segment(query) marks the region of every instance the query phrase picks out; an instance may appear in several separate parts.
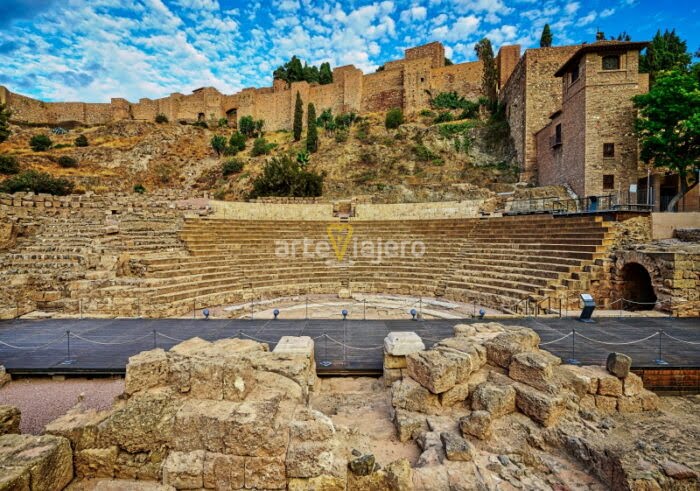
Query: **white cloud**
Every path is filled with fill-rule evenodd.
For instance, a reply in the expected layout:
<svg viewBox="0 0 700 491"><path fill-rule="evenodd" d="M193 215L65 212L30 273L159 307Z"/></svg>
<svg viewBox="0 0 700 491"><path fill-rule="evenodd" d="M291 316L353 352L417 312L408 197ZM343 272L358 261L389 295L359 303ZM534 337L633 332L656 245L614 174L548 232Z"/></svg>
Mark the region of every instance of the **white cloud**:
<svg viewBox="0 0 700 491"><path fill-rule="evenodd" d="M415 21L421 21L426 19L427 13L427 8L420 6L414 6L405 10L401 13L400 18L401 22L407 23Z"/></svg>

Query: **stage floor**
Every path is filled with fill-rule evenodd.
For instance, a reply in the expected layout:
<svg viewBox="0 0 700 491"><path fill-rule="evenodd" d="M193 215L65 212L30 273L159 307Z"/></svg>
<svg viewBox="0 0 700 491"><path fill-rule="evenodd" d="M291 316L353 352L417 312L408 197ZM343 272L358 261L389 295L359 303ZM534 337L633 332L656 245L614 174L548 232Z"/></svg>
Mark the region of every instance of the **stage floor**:
<svg viewBox="0 0 700 491"><path fill-rule="evenodd" d="M318 373L376 373L382 369L382 345L384 337L391 331L416 331L428 346L451 335L454 324L479 322L474 320L438 320L422 321L400 320L225 320L147 319L50 319L0 321L0 361L11 374L98 374L123 373L129 356L156 347L168 349L182 340L196 336L209 340L231 337L241 337L269 343L272 349L281 336L310 336L314 339ZM665 318L599 318L595 324L584 324L573 319L524 318L499 320L502 324L527 326L538 332L542 341L541 346L565 360L574 359L584 364L604 364L607 354L612 351L624 352L632 357L634 368L660 367L656 360L662 359L671 367L700 368L700 320Z"/></svg>

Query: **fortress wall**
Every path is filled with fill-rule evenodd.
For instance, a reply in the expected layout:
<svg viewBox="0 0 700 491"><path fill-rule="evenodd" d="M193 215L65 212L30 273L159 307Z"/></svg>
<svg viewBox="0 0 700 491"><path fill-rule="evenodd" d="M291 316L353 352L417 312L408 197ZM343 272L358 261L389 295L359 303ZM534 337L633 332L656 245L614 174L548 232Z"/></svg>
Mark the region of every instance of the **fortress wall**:
<svg viewBox="0 0 700 491"><path fill-rule="evenodd" d="M516 66L520 58L520 45L510 45L501 47L495 60L499 76L499 88L503 88Z"/></svg>
<svg viewBox="0 0 700 491"><path fill-rule="evenodd" d="M112 120L112 105L108 103L84 103L84 122L87 124L104 124Z"/></svg>
<svg viewBox="0 0 700 491"><path fill-rule="evenodd" d="M403 107L404 86L403 83L403 70L387 70L377 73L364 76L362 80L363 87L362 94L361 111L367 112L380 111L384 111L396 107Z"/></svg>
<svg viewBox="0 0 700 491"><path fill-rule="evenodd" d="M404 67L403 78L403 87L404 91L403 104L403 108L406 113L414 113L423 108L428 107L430 100L430 95L429 90L431 86L431 68L432 60L429 58L421 58L415 60L407 61Z"/></svg>
<svg viewBox="0 0 700 491"><path fill-rule="evenodd" d="M359 203L355 205L355 220L413 220L459 218L470 218L477 217L479 213L479 207L483 204L483 200L471 200L467 201L460 201L413 203L383 204L363 204Z"/></svg>
<svg viewBox="0 0 700 491"><path fill-rule="evenodd" d="M344 103L344 89L342 83L333 83L333 84L310 86L309 93L310 102L314 103L316 111L318 117L324 109L330 109L335 116L343 111Z"/></svg>
<svg viewBox="0 0 700 491"><path fill-rule="evenodd" d="M482 95L481 82L483 67L482 61L477 61L431 69L430 89L434 96L441 92L455 92L459 95L471 100L476 100Z"/></svg>
<svg viewBox="0 0 700 491"><path fill-rule="evenodd" d="M293 117L292 106L294 103L296 95L296 87L292 90L288 90L281 92L255 94L254 104L250 109L254 119L263 119L265 122L265 130L290 129ZM306 91L301 88L300 92L303 100ZM245 114L239 114L239 118Z"/></svg>
<svg viewBox="0 0 700 491"><path fill-rule="evenodd" d="M329 221L334 220L333 215L333 203L307 204L284 204L262 203L236 202L210 200L210 204L213 211L212 218L225 218L241 220L295 220L318 221Z"/></svg>
<svg viewBox="0 0 700 491"><path fill-rule="evenodd" d="M364 89L364 76L361 70L352 67L352 70L347 70L342 73L343 95L343 107L341 112L351 112L349 111L360 112L362 105L362 96Z"/></svg>
<svg viewBox="0 0 700 491"><path fill-rule="evenodd" d="M435 68L443 67L445 64L445 50L443 45L439 42L433 42L422 46L411 48L405 50L405 60L410 61L425 58L429 59L430 67Z"/></svg>
<svg viewBox="0 0 700 491"><path fill-rule="evenodd" d="M516 161L522 172L524 167L525 153L525 123L526 73L526 62L524 56L515 67L511 76L503 87L499 95L501 103L505 105L505 110L506 118L509 124L511 135L516 153ZM523 179L527 180L528 176L523 176Z"/></svg>

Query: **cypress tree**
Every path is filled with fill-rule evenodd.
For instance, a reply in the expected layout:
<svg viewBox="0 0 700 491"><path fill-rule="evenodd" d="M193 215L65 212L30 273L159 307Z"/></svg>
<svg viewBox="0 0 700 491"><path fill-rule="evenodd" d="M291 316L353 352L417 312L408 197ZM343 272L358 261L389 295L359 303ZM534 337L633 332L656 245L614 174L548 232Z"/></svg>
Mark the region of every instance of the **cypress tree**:
<svg viewBox="0 0 700 491"><path fill-rule="evenodd" d="M295 109L294 113L293 134L294 141L298 141L301 139L303 122L303 103L299 93L297 90L296 96Z"/></svg>
<svg viewBox="0 0 700 491"><path fill-rule="evenodd" d="M318 147L318 138L316 120L316 114L314 105L311 103L309 103L307 113L307 137L306 146L308 152L313 153L317 151Z"/></svg>
<svg viewBox="0 0 700 491"><path fill-rule="evenodd" d="M8 122L11 115L11 113L4 104L0 104L0 143L8 139L10 135L10 131Z"/></svg>
<svg viewBox="0 0 700 491"><path fill-rule="evenodd" d="M483 64L482 91L493 107L497 102L498 72L495 61L492 45L488 38L484 38L476 44L475 49L478 58Z"/></svg>
<svg viewBox="0 0 700 491"><path fill-rule="evenodd" d="M333 81L332 71L328 62L325 62L320 65L319 76L319 82L321 85L328 84L332 83Z"/></svg>
<svg viewBox="0 0 700 491"><path fill-rule="evenodd" d="M552 45L552 35L550 27L548 23L544 25L541 36L540 43L540 47L544 48L547 47L551 47Z"/></svg>

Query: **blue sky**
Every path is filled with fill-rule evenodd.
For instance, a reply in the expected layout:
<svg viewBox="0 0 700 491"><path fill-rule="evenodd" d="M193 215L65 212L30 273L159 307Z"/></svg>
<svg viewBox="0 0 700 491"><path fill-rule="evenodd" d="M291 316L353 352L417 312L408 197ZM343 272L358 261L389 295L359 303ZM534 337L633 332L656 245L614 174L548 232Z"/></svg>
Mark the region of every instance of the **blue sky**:
<svg viewBox="0 0 700 491"><path fill-rule="evenodd" d="M172 0L0 0L0 84L20 93L50 101L78 101L107 102L112 97L124 97L134 102L142 97L161 97L173 92L187 93L200 86L213 86L228 94L246 87L271 85L272 71L294 53L313 64L328 61L334 66L352 64L369 73L386 60L401 58L405 48L436 40L443 42L454 63L474 60L473 44L484 36L489 37L496 48L503 44L520 44L524 47L537 47L542 26L548 21L552 26L555 45L592 41L598 28L610 36L626 30L634 40L650 40L657 28L676 28L692 53L700 48L700 2L685 0L664 1L640 0L347 0L332 2L309 0Z"/></svg>

